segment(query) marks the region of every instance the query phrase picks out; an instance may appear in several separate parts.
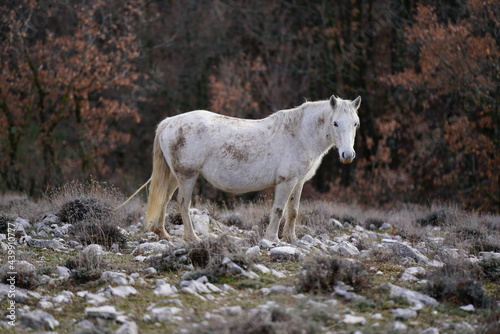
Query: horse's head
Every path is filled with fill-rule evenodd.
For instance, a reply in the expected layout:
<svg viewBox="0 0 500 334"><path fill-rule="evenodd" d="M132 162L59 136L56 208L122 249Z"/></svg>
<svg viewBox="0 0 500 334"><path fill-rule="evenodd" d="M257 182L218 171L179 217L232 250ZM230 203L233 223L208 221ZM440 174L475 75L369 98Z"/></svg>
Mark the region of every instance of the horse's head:
<svg viewBox="0 0 500 334"><path fill-rule="evenodd" d="M352 162L356 156L354 146L356 131L359 126L360 121L357 112L361 102L361 98L359 95L354 101L346 100L333 96L330 99L330 104L333 109L333 136L334 144L338 149L340 161L345 164L348 164Z"/></svg>

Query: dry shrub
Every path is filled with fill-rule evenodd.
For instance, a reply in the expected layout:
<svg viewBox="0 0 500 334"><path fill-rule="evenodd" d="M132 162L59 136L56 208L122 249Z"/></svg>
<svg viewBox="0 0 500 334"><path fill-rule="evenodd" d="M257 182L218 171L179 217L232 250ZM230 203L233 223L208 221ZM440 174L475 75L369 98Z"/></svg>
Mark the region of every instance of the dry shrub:
<svg viewBox="0 0 500 334"><path fill-rule="evenodd" d="M5 262L3 266L0 266L0 282L2 283L11 285L14 284L17 288L34 289L40 285L40 270L33 264L24 260L20 260L25 256L21 256L13 262ZM13 264L15 268L13 270L10 266ZM15 279L13 282L11 279L13 276Z"/></svg>
<svg viewBox="0 0 500 334"><path fill-rule="evenodd" d="M10 224L11 229L13 226L11 225L15 222L16 218L16 217L10 214L6 213L0 211L0 233L3 234L7 234L8 228Z"/></svg>
<svg viewBox="0 0 500 334"><path fill-rule="evenodd" d="M491 257L483 259L479 263L479 264L482 269L485 278L494 283L500 282L500 258Z"/></svg>
<svg viewBox="0 0 500 334"><path fill-rule="evenodd" d="M71 270L71 278L75 280L78 283L84 283L98 279L99 279L103 271L108 265L108 261L99 252L89 251L85 252L81 251L83 252L78 253L75 258L67 260L65 266Z"/></svg>
<svg viewBox="0 0 500 334"><path fill-rule="evenodd" d="M428 294L440 301L452 301L458 304L472 304L477 307L488 307L491 303L490 298L485 294L480 281L475 279L481 275L481 268L476 264L459 260L455 260L447 263L442 267L433 270L426 275L428 282L425 289Z"/></svg>
<svg viewBox="0 0 500 334"><path fill-rule="evenodd" d="M73 224L68 231L73 235L81 242L85 244L89 244L96 243L108 247L115 243L122 246L126 243L126 238L118 226L124 226L139 216L137 208L133 206L129 206L122 208L117 208L124 200L124 196L116 189L106 184L99 183L93 180L86 183L74 182L70 182L54 192L51 197L54 206L58 208L57 214L63 222Z"/></svg>
<svg viewBox="0 0 500 334"><path fill-rule="evenodd" d="M439 210L429 214L422 218L418 218L416 222L422 226L444 226L446 223L448 214L446 210Z"/></svg>
<svg viewBox="0 0 500 334"><path fill-rule="evenodd" d="M233 262L244 268L245 268L251 263L251 259L241 252L241 246L237 244L234 240L226 235L222 235L218 237L209 237L197 242L175 248L170 249L160 257L153 258L149 261L150 265L161 271L166 271L171 272L183 269L196 269L189 278L193 279L205 275L212 281L223 276L232 274L223 263L223 259L227 257Z"/></svg>
<svg viewBox="0 0 500 334"><path fill-rule="evenodd" d="M396 263L400 261L400 258L392 249L384 247L375 247L371 249L370 253L370 257L372 261L379 263L391 263L396 262Z"/></svg>
<svg viewBox="0 0 500 334"><path fill-rule="evenodd" d="M302 312L295 310L291 312L282 307L275 307L268 309L254 309L249 312L245 312L238 317L221 319L215 318L201 327L194 327L187 333L215 333L238 334L307 334L320 333L322 327L321 322L325 322L332 317L321 310L309 310Z"/></svg>
<svg viewBox="0 0 500 334"><path fill-rule="evenodd" d="M450 233L448 233L447 238L448 243L455 245L462 245L462 247L469 249L470 253L477 254L480 252L500 252L500 230L496 228L500 224L500 220L498 217L488 216L483 216L475 214L467 214L463 212L459 215L454 216L449 228Z"/></svg>
<svg viewBox="0 0 500 334"><path fill-rule="evenodd" d="M95 221L79 221L71 226L69 229L69 233L77 238L82 243L87 245L92 244L98 244L110 248L113 244L117 244L121 247L124 246L127 240L125 236L117 226L101 220Z"/></svg>
<svg viewBox="0 0 500 334"><path fill-rule="evenodd" d="M298 290L303 292L326 293L334 291L336 283L340 281L353 287L355 291L359 291L368 286L371 279L371 276L363 264L345 259L321 255L310 258L304 262L303 271L298 282Z"/></svg>

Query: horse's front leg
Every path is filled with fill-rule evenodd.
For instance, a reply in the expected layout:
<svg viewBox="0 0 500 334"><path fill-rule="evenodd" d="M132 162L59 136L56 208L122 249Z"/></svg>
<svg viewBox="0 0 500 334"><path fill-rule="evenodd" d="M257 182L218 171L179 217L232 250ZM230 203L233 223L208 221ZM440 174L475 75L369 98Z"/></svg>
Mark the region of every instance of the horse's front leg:
<svg viewBox="0 0 500 334"><path fill-rule="evenodd" d="M279 229L280 221L283 215L283 211L292 191L296 185L296 181L289 181L281 183L276 186L275 193L274 202L270 217L270 223L267 229L264 237L269 240L274 241L279 241L278 234Z"/></svg>
<svg viewBox="0 0 500 334"><path fill-rule="evenodd" d="M291 243L296 243L297 241L295 230L295 225L298 214L300 199L303 187L303 183L299 182L295 187L292 192L288 200L286 207L286 221L284 227L283 234L283 238L286 242Z"/></svg>

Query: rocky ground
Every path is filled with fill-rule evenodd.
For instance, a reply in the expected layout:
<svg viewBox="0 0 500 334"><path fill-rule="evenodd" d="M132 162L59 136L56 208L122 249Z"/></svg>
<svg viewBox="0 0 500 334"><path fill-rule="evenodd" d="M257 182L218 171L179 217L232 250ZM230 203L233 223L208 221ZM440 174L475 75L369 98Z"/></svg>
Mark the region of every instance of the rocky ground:
<svg viewBox="0 0 500 334"><path fill-rule="evenodd" d="M383 213L349 208L335 203L316 203L303 204L297 244L276 243L260 238L266 225L268 205L238 206L230 210L209 206L206 210L192 209L191 214L198 234L203 240L199 243L186 243L180 238L183 228L173 212L167 226L173 240L157 240L154 234L143 232L140 216L136 216L114 229L105 224L93 224L87 217L71 215L63 208L36 218L20 217L5 206L1 217L6 229L0 230L1 264L0 304L3 316L0 322L1 333L316 333L500 333L499 297L500 291L500 243L500 218L493 215L473 215L454 209L419 211L411 214L407 209ZM107 221L106 210L101 207L92 214L102 223ZM12 271L16 272L15 281L9 280ZM98 236L104 231L108 238Z"/></svg>

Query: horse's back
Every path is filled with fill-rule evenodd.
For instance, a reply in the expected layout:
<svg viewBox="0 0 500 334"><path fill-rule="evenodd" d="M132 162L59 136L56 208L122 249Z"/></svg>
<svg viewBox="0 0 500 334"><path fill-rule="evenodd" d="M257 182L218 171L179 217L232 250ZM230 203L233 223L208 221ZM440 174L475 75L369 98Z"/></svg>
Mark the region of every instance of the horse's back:
<svg viewBox="0 0 500 334"><path fill-rule="evenodd" d="M176 173L187 171L191 174L200 173L215 186L224 190L232 192L242 192L261 189L274 184L274 165L279 164L279 159L276 155L282 148L274 153L272 151L273 147L268 126L263 120L248 120L224 116L203 110L198 110L165 119L161 124L160 143L166 159L168 163Z"/></svg>

